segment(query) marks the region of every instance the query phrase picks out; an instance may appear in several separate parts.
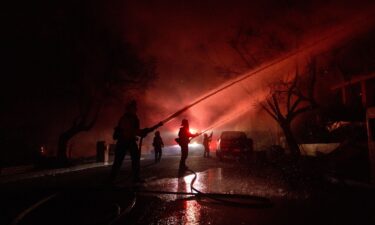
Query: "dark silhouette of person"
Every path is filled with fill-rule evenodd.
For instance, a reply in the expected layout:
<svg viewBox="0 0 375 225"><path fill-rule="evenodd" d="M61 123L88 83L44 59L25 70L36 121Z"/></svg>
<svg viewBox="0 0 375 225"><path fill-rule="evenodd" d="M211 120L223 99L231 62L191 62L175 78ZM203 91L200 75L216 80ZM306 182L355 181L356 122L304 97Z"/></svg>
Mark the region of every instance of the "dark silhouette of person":
<svg viewBox="0 0 375 225"><path fill-rule="evenodd" d="M204 157L205 157L209 158L210 148L210 144L212 140L212 138L213 132L210 132L212 133L208 136L205 132L203 140L204 152Z"/></svg>
<svg viewBox="0 0 375 225"><path fill-rule="evenodd" d="M154 146L155 156L155 163L158 162L160 162L162 154L162 149L164 146L164 144L159 131L156 131L155 134L152 145Z"/></svg>
<svg viewBox="0 0 375 225"><path fill-rule="evenodd" d="M112 183L115 179L117 175L121 168L122 163L125 156L128 151L130 152L132 167L133 182L141 182L140 173L140 151L137 144L138 137L144 138L148 133L153 131L158 127L163 125L161 122L152 128L148 128L140 129L140 123L139 119L137 115L137 105L135 100L131 100L125 107L125 111L120 119L116 128L115 129L114 137L113 138L117 140L115 151L114 163L113 163L110 175L110 182Z"/></svg>
<svg viewBox="0 0 375 225"><path fill-rule="evenodd" d="M186 165L186 160L188 156L188 150L189 152L188 146L190 139L199 135L198 133L194 134L191 133L189 129L189 123L187 119L183 119L181 125L182 126L179 131L178 136L178 144L180 145L181 149L181 158L179 168L180 171L185 170L189 169L188 168Z"/></svg>

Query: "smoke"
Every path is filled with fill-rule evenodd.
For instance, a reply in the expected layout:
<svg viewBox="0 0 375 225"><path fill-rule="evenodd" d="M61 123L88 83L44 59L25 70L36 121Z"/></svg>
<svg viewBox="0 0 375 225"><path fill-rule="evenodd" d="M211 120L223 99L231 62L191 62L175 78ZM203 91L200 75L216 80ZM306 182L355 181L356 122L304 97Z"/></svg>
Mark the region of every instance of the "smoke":
<svg viewBox="0 0 375 225"><path fill-rule="evenodd" d="M104 38L108 33L132 44L141 57L156 59L158 79L139 96L139 115L142 127L151 126L164 119L178 110L222 86L280 59L300 49L304 51L257 74L200 103L161 128L162 133L166 138L166 143L172 143L177 133L182 118L189 119L191 127L201 131L214 126L215 134L219 134L219 130L230 129L244 130L251 132L258 130L268 130L275 126L268 117L263 115L255 103L267 93L270 83L293 75L297 63L302 69L310 56L326 51L366 30L375 21L373 16L358 24L359 19L366 17L373 8L372 1L337 0L329 1L288 1L268 0L259 2L249 1L171 1L150 0L109 3L90 1L82 3L77 8L75 2L61 6L57 3L52 6L40 3L40 16L29 15L29 10L18 22L13 24L19 36L10 36L9 41L21 37L27 41L18 48L29 47L16 52L12 45L6 53L16 59L14 64L10 64L12 69L21 67L26 81L21 84L15 79L22 107L14 107L16 112L26 111L30 114L26 117L22 114L11 118L4 116L11 126L16 121L22 124L24 120L34 121L37 116L39 123L35 125L42 141L47 136L53 136L56 140L59 133L71 124L74 112L63 104L66 93L59 95L57 99L43 92L47 87L59 89L60 85L68 85L70 79L74 79L74 67L70 68L66 64L75 65L75 60L82 60L77 56L73 59L70 54L61 54L55 57L57 51L71 45L80 34L84 36L74 49L79 51L86 40L96 40L105 47L114 45ZM93 130L79 135L72 140L73 156L94 155L95 141L100 140L112 143L111 134L123 110L123 106L111 104L104 107L101 117ZM229 44L234 39L240 30L246 37L245 47L249 50L247 57L255 59L249 68ZM29 93L39 93L48 104L43 106L43 113L37 108L34 100L27 101L25 97ZM89 71L97 71L105 57L100 56L95 63L88 63ZM312 47L305 47L331 34L336 34L331 38ZM238 72L230 74L222 73L221 67ZM151 135L144 141L146 150L150 145ZM30 77L29 64L37 71ZM11 88L4 88L4 96ZM27 33L32 33L31 37L26 37ZM33 66L36 60L39 66ZM68 34L68 39L61 38ZM100 36L87 35L95 33ZM53 61L60 62L54 66ZM79 11L86 7L85 12ZM93 57L101 53L95 53Z"/></svg>
<svg viewBox="0 0 375 225"><path fill-rule="evenodd" d="M148 90L142 100L145 110L142 114L145 125L152 125L224 84L231 82L230 77L219 74L215 68L222 66L243 72L246 68L240 58L228 43L240 27L249 27L253 33L249 50L257 60L255 70L285 57L302 49L296 54L220 93L195 106L163 128L164 132L176 132L182 118L188 118L192 127L201 131L215 125L219 128L229 124L228 129L233 128L247 130L255 127L262 128L243 121L245 118L252 117L256 121L259 109L256 105L257 100L261 100L266 93L270 83L293 75L297 64L302 69L311 56L320 54L354 37L374 24L373 7L367 2L348 1L344 2L332 1L324 4L318 1L285 4L268 1L261 3L235 2L229 5L215 2L188 5L181 2L170 2L166 4L149 3L133 3L128 6L128 14L124 19L126 28L130 34L129 39L143 55L155 57L158 63L159 78L152 88ZM272 37L278 40L280 48L270 48L269 43L266 39ZM268 125L263 125L268 130ZM249 70L245 75L253 71Z"/></svg>
<svg viewBox="0 0 375 225"><path fill-rule="evenodd" d="M166 144L173 144L183 118L189 119L191 128L201 131L211 128L217 136L223 130L244 130L252 135L261 132L272 134L277 126L271 119L264 115L257 104L268 92L269 83L294 76L296 65L303 68L311 56L320 54L354 37L372 24L374 18L370 16L363 20L373 8L368 2L340 1L325 2L321 1L279 3L279 1L266 1L262 3L250 3L246 1L233 1L229 4L217 1L193 2L188 4L181 1L163 1L164 5L158 1L139 1L125 4L119 11L124 12L119 22L125 31L125 39L133 44L142 56L154 58L157 63L158 79L145 91L143 96L138 96L139 104L139 115L142 127L151 126L166 118L178 110L213 91L225 85L275 62L276 64L259 72L237 84L193 107L161 128L162 135ZM121 114L122 106L117 110L108 110L106 119L101 121L97 128L89 134L81 134L79 139L91 143L104 138L110 144L112 128ZM251 70L247 67L229 43L236 35L240 29L251 34L246 47L256 60ZM227 68L241 73L227 75L218 72L217 67ZM144 141L144 149L150 149L153 135L149 135ZM269 135L271 140L277 138Z"/></svg>

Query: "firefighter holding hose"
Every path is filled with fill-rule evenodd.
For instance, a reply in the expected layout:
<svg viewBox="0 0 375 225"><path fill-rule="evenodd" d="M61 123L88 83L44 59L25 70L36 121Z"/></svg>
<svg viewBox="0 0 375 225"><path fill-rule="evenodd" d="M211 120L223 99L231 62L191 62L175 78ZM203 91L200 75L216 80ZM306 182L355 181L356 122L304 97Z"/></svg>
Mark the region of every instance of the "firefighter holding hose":
<svg viewBox="0 0 375 225"><path fill-rule="evenodd" d="M210 149L210 144L212 140L212 137L213 133L212 131L210 135L207 135L205 132L203 140L204 152L204 156L205 158L209 158L210 156L209 157Z"/></svg>
<svg viewBox="0 0 375 225"><path fill-rule="evenodd" d="M190 132L189 127L189 123L187 119L183 119L181 125L182 126L179 131L178 136L178 137L176 140L180 146L181 148L181 158L179 168L180 172L181 171L187 170L189 168L186 165L186 160L188 156L188 150L189 152L188 146L190 139L199 135L199 133L193 134Z"/></svg>
<svg viewBox="0 0 375 225"><path fill-rule="evenodd" d="M155 134L152 145L154 146L155 156L155 163L160 162L162 154L162 149L164 146L164 144L161 136L159 131L156 131Z"/></svg>
<svg viewBox="0 0 375 225"><path fill-rule="evenodd" d="M133 181L138 182L142 181L140 178L140 150L137 144L138 137L144 138L149 133L163 125L163 123L161 122L154 126L149 128L140 129L140 124L139 119L137 115L137 105L135 100L131 100L125 107L125 111L120 119L113 135L113 139L117 140L115 151L115 156L113 165L111 170L110 177L111 184L115 179L117 175L120 170L123 160L127 152L130 152L132 164Z"/></svg>

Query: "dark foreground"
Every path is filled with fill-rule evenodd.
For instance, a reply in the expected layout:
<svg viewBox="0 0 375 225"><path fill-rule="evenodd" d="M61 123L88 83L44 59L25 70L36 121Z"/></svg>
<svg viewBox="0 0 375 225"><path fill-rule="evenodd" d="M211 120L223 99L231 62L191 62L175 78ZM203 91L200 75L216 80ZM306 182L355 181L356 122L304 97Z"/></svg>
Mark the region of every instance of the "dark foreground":
<svg viewBox="0 0 375 225"><path fill-rule="evenodd" d="M129 161L125 161L122 172L114 186L109 186L104 183L109 171L108 166L24 180L1 183L0 206L1 213L0 224L194 224L356 224L375 224L375 195L373 187L350 181L339 180L310 170L307 174L284 169L281 165L252 163L250 164L231 160L220 162L215 158L203 158L199 149L189 155L188 164L191 170L182 174L177 171L179 159L177 155L171 154L164 157L160 163L154 164L152 157L142 160L142 173L146 183L136 184L130 182ZM195 176L193 172L197 172L193 187L203 193L191 195L191 183Z"/></svg>

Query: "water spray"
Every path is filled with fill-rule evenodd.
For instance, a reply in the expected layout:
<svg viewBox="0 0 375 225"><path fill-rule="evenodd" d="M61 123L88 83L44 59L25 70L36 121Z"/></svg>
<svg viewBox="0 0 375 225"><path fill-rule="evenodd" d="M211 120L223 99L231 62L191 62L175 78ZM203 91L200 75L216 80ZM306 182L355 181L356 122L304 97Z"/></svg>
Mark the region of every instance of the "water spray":
<svg viewBox="0 0 375 225"><path fill-rule="evenodd" d="M216 122L201 132L196 136L192 138L192 139L205 133L208 131L220 126L228 122L233 120L239 116L250 110L251 106L247 107L238 112L236 112L236 116L235 117L231 117L229 116L223 119Z"/></svg>
<svg viewBox="0 0 375 225"><path fill-rule="evenodd" d="M299 48L287 54L282 57L276 59L254 70L248 72L243 75L239 78L232 81L218 89L213 91L191 103L183 107L154 126L155 129L165 124L166 124L194 106L215 95L243 81L265 70L273 67L288 60L293 57L297 56L297 55L302 53L311 51L320 44L324 43L330 40L334 42L334 38L339 39L340 35L344 35L347 30L348 24L344 24L323 37L311 43L307 44L302 48ZM371 21L372 14L370 13L356 20L348 25L353 25L356 29L360 29L359 28L358 24L366 24L366 22ZM143 138L141 138L140 147L141 147Z"/></svg>
<svg viewBox="0 0 375 225"><path fill-rule="evenodd" d="M274 60L254 70L248 72L243 75L239 78L225 85L218 89L213 91L191 103L185 106L163 120L160 123L165 124L169 122L186 111L194 106L215 95L251 77L263 71L279 64L288 60L293 57L297 56L297 55L302 53L311 51L320 44L321 44L329 40L334 41L334 37L339 37L339 35L344 35L349 24L345 24L340 27L332 31L325 36L311 43L307 44L302 48L299 48L289 53L284 56ZM352 25L358 29L359 26L354 26L358 24L364 24L369 21L369 17L373 16L371 13L370 16L363 16L359 19L351 23Z"/></svg>

